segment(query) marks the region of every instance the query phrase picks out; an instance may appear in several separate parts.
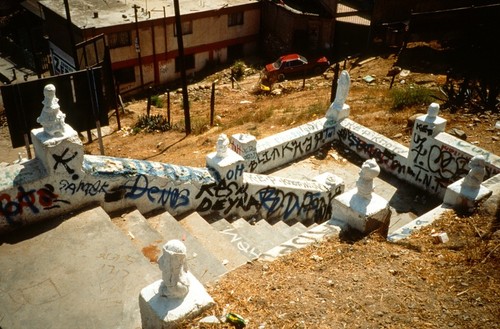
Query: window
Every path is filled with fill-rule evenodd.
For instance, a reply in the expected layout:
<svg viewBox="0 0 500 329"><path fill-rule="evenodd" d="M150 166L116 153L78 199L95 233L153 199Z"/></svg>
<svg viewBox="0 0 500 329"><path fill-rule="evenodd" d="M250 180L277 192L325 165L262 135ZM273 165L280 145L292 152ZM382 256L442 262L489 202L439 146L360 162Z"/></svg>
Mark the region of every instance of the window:
<svg viewBox="0 0 500 329"><path fill-rule="evenodd" d="M298 60L292 60L294 61L287 62L287 66L291 68L293 67L297 67L303 65L304 63L302 61Z"/></svg>
<svg viewBox="0 0 500 329"><path fill-rule="evenodd" d="M130 68L125 68L119 69L114 71L114 75L116 80L118 84L121 84L135 82L135 71L134 67L128 67Z"/></svg>
<svg viewBox="0 0 500 329"><path fill-rule="evenodd" d="M193 33L192 26L192 21L187 21L185 22L181 22L181 27L183 36L184 35L191 34ZM174 36L177 36L176 25L175 23L174 26Z"/></svg>
<svg viewBox="0 0 500 329"><path fill-rule="evenodd" d="M108 44L111 49L121 47L130 46L131 44L131 40L130 31L123 31L121 32L111 33L107 35Z"/></svg>
<svg viewBox="0 0 500 329"><path fill-rule="evenodd" d="M244 13L242 12L238 12L236 13L232 13L228 15L228 26L230 26L243 25L244 21Z"/></svg>
<svg viewBox="0 0 500 329"><path fill-rule="evenodd" d="M192 55L186 55L184 56L185 64L185 68L186 70L195 68L195 61L194 54L190 54ZM180 61L180 57L176 57L175 60L175 72L180 72L181 70Z"/></svg>

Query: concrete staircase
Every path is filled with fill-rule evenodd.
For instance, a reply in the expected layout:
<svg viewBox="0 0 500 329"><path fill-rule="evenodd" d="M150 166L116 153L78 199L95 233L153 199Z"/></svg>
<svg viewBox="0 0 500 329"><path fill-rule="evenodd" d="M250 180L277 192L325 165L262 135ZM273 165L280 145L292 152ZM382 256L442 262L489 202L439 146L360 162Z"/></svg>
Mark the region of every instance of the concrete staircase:
<svg viewBox="0 0 500 329"><path fill-rule="evenodd" d="M161 273L156 263L164 243L172 239L182 240L188 249L188 269L204 284L210 284L226 273L252 260L259 259L268 261L314 242L327 235L338 234L339 228L330 222L308 227L299 222L279 222L271 224L264 220L249 222L242 218L228 219L217 217L204 218L195 212L177 219L165 212L146 216L133 209L112 218L100 206L83 211L65 220L32 228L33 232L2 243L0 247L0 280L2 287L0 294L0 328L66 328L70 327L83 328L141 328L138 300L140 289L161 278Z"/></svg>
<svg viewBox="0 0 500 329"><path fill-rule="evenodd" d="M187 258L189 270L204 284L212 282L226 273L250 261L257 259L269 251L292 239L304 234L317 225L306 226L300 222L294 221L287 223L280 221L272 224L263 219L256 221L248 221L243 218L235 218L230 220L220 217L209 216L205 219L196 212L191 213L176 219L167 212L152 214L144 216L137 210L131 210L118 217L113 218L112 222L130 239L132 243L151 263L155 264L157 259L160 255L163 244L170 240L175 239L181 240L186 246L188 253Z"/></svg>

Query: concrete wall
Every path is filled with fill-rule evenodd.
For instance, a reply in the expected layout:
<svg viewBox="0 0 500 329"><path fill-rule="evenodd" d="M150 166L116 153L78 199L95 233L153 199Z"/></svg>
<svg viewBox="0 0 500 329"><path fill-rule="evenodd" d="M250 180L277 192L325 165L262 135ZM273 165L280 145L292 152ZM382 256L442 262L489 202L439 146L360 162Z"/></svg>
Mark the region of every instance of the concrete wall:
<svg viewBox="0 0 500 329"><path fill-rule="evenodd" d="M337 138L345 145L361 157L365 159L375 158L381 169L401 179L406 179L406 164L409 152L408 148L382 135L347 118L343 120L339 123L339 128L337 132Z"/></svg>
<svg viewBox="0 0 500 329"><path fill-rule="evenodd" d="M500 158L494 154L467 142L463 141L444 132L446 125L446 119L438 118L426 123L427 115L425 115L417 119L413 129L411 142L408 148L349 119L345 119L339 123L336 138L364 159L375 158L382 170L420 188L428 193L435 194L442 198L446 190L447 186L465 176L469 170L468 164L472 157L479 155L484 156L486 161L486 179L500 173Z"/></svg>
<svg viewBox="0 0 500 329"><path fill-rule="evenodd" d="M500 173L500 157L469 143L459 140L444 132L447 121L437 116L438 107L434 104L429 107L429 113L418 118L413 129L411 145L407 148L343 116L338 116L338 120L322 118L260 140L249 134L234 134L228 142L230 147L224 155L214 152L207 155L207 167L199 168L139 160L89 155L84 154L83 146L76 132L66 124L65 135L57 138L47 135L41 128L31 131L36 158L5 167L0 174L0 233L51 217L68 214L90 204L99 204L109 212L136 206L143 213L162 208L174 215L197 210L200 214L218 213L223 216L258 217L280 220L294 219L321 222L331 218L336 197L345 191L343 181L332 174L307 180L283 179L262 174L315 153L319 149L337 140L363 158L374 158L381 169L442 198L447 186L467 175L469 159L479 154L486 159L486 179ZM345 103L342 112L350 108Z"/></svg>
<svg viewBox="0 0 500 329"><path fill-rule="evenodd" d="M229 149L228 157L220 158L214 153L207 155L207 167L198 168L146 161L103 156L85 155L83 146L76 133L70 126L66 125L66 135L61 137L50 137L41 128L31 131L37 158L8 166L0 175L0 234L45 219L68 214L90 204L99 204L108 212L134 207L144 213L161 208L175 215L197 210L201 214L218 213L223 216L255 217L279 220L296 219L309 222L323 222L332 216L332 200L344 190L343 181L337 177L325 184L321 179L307 181L279 178L249 173L243 158ZM306 126L312 131L297 140L311 140L299 154L303 156L322 145L322 140L318 138L312 148L313 136L323 136L321 132L314 131L315 125ZM275 164L292 161L297 153L290 149L286 156L276 160ZM282 142L286 144L285 136L281 135Z"/></svg>
<svg viewBox="0 0 500 329"><path fill-rule="evenodd" d="M130 46L110 49L110 53L113 69L135 66L135 82L120 85L120 91L125 92L133 90L139 87L141 82L139 62L142 62L144 84L163 84L180 78L180 72L175 72L175 59L178 55L178 49L177 38L174 34L175 22L170 18L166 21L162 19L156 19L145 23L141 23L139 28L140 54L136 51L135 41L137 36L137 29L134 23L127 24L127 28L131 35L132 44ZM195 61L195 67L186 72L190 74L200 71L211 61L223 63L227 61L227 46L242 44L244 55L248 55L256 51L260 29L260 9L254 4L249 6L242 5L241 9L244 13L244 21L243 25L228 26L228 14L223 11L212 14L208 13L201 15L183 15L183 21L192 21L192 33L183 35L184 53L188 55L194 55Z"/></svg>
<svg viewBox="0 0 500 329"><path fill-rule="evenodd" d="M246 160L246 166L249 172L260 173L266 172L306 156L316 151L325 145L325 144L334 141L336 125L323 118L311 122L288 130L265 138L258 141L252 136L239 134L234 135L231 141L231 148Z"/></svg>

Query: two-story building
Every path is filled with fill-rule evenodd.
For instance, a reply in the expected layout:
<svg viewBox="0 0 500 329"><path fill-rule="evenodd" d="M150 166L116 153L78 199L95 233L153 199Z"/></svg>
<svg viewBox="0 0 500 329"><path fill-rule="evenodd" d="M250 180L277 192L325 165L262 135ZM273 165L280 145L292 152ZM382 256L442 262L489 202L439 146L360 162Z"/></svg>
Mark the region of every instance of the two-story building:
<svg viewBox="0 0 500 329"><path fill-rule="evenodd" d="M103 34L109 49L111 67L118 91L122 93L137 91L149 85L160 85L178 79L180 75L179 55L175 17L175 8L173 0L116 0L112 1L92 0L83 1L75 0L65 0L66 6L59 0L41 0L39 4L44 17L55 74L83 68L84 58L73 48L76 44ZM260 3L256 0L180 0L178 5L181 20L184 51L187 74L195 73L214 63L224 63L256 52L260 30ZM78 58L76 64L73 58Z"/></svg>

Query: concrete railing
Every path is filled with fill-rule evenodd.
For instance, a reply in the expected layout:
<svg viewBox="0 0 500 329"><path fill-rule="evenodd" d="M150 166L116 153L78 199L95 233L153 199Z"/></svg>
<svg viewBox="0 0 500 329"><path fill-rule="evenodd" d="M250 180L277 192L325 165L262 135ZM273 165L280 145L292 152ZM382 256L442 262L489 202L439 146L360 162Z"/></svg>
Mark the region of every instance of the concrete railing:
<svg viewBox="0 0 500 329"><path fill-rule="evenodd" d="M332 217L335 198L345 190L341 179L332 174L306 181L279 178L257 174L264 173L312 154L334 140L340 141L363 158L376 160L381 169L430 193L443 197L446 187L466 175L469 160L478 154L485 158L487 178L500 172L500 157L444 133L446 121L437 116L437 104L430 105L428 114L416 119L409 149L349 119L349 106L343 103L348 94L348 74L344 71L339 82L338 96L327 112L325 117L260 140L248 134L236 134L229 140L225 136L218 142L217 151L207 155L206 167L198 168L131 159L86 155L77 133L67 124L62 135L53 136L42 128L32 130L32 137L36 158L9 166L0 173L0 233L37 221L69 213L89 204L100 204L106 211L115 211L133 206L144 212L162 208L174 215L195 211L205 214L216 212L226 216L255 216L285 220L292 218L303 220L323 221Z"/></svg>

